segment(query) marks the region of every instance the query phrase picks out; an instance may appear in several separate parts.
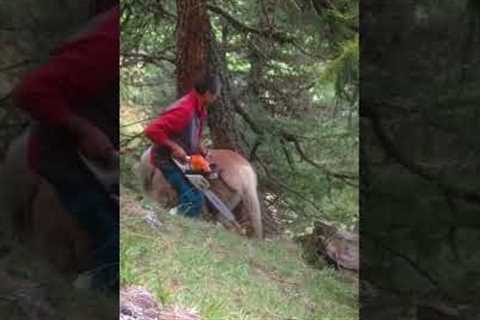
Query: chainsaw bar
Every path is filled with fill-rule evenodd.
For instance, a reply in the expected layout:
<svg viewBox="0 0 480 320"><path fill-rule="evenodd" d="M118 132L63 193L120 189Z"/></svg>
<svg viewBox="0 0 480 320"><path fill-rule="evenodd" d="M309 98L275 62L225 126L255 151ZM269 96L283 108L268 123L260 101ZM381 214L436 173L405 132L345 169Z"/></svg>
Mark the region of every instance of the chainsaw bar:
<svg viewBox="0 0 480 320"><path fill-rule="evenodd" d="M208 201L228 222L233 224L237 229L239 226L232 212L223 202L217 195L210 190L210 184L206 178L201 174L194 174L186 173L186 167L180 163L175 159L172 159L175 164L179 168L190 183L201 192L202 192Z"/></svg>
<svg viewBox="0 0 480 320"><path fill-rule="evenodd" d="M211 191L211 190L207 189L202 191L205 196L214 207L230 222L236 224L237 224L236 220L233 214L230 210L216 194Z"/></svg>
<svg viewBox="0 0 480 320"><path fill-rule="evenodd" d="M119 162L118 153L112 154L112 162L110 168L105 168L91 160L87 159L82 153L78 152L79 156L82 161L113 200L119 203L119 197L117 193L118 186L119 182Z"/></svg>

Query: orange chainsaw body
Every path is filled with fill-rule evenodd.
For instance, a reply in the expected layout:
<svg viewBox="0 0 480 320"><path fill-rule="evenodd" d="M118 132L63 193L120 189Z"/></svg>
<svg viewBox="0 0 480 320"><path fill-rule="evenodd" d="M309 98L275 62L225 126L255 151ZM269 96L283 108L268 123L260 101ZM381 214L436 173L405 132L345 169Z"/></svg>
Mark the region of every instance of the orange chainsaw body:
<svg viewBox="0 0 480 320"><path fill-rule="evenodd" d="M202 173L209 173L211 172L210 163L201 155L191 155L190 160L191 169L193 172Z"/></svg>

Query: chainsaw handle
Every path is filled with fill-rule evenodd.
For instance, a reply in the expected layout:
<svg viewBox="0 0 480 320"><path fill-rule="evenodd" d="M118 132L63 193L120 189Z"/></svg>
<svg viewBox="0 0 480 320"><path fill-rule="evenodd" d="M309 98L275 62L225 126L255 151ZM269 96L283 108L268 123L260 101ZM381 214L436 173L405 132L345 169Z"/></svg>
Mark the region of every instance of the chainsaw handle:
<svg viewBox="0 0 480 320"><path fill-rule="evenodd" d="M172 157L171 159L176 166L184 173L188 170L187 165L189 163L187 162L187 164L183 164L178 160L176 158ZM188 156L187 160L188 161L190 160Z"/></svg>
<svg viewBox="0 0 480 320"><path fill-rule="evenodd" d="M116 151L112 153L110 159L104 163L100 163L97 161L93 161L87 158L78 150L78 154L81 160L88 169L95 177L99 183L103 186L104 190L109 194L112 200L118 203L119 201L118 195L119 173L119 168L120 162L119 153Z"/></svg>
<svg viewBox="0 0 480 320"><path fill-rule="evenodd" d="M79 150L78 153L81 159L85 162L87 162L92 165L100 169L105 170L111 171L114 170L119 170L120 163L120 159L119 152L115 150L114 150L110 153L108 158L98 159L90 159Z"/></svg>

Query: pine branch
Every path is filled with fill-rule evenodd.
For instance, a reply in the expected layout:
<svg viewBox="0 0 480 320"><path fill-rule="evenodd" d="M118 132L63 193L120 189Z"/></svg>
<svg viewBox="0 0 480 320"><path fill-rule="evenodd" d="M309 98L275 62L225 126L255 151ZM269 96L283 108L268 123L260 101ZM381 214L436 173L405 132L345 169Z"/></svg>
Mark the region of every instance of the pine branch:
<svg viewBox="0 0 480 320"><path fill-rule="evenodd" d="M357 187L357 185L351 181L359 180L355 176L343 173L336 173L329 170L318 164L306 156L297 137L294 135L282 129L279 138L289 142L294 142L297 152L301 155L302 159L318 169L328 176L334 178L341 180L346 184L350 186ZM232 105L235 112L241 116L243 120L247 123L254 133L258 135L260 140L264 136L265 130L258 125L252 118L240 105L236 97L232 95L230 101ZM225 90L230 91L230 84L229 80L228 71L226 68L223 68L223 73L225 85ZM254 153L253 151L257 151L254 149L250 153L250 157L252 158Z"/></svg>
<svg viewBox="0 0 480 320"><path fill-rule="evenodd" d="M120 144L121 148L123 148L125 147L135 140L138 139L142 138L144 136L144 132L142 131L133 135L122 135L127 138L127 139L121 142Z"/></svg>
<svg viewBox="0 0 480 320"><path fill-rule="evenodd" d="M346 184L353 187L358 187L353 181L357 181L358 177L350 174L342 173L337 173L333 172L310 159L306 154L303 149L297 136L284 130L280 131L280 137L289 142L293 142L295 146L297 151L302 159L311 165L320 170L326 175L343 181ZM258 126L255 122L250 116L238 103L237 99L232 99L233 105L236 111L245 121L256 134L263 136L264 134L264 130ZM251 158L252 156L252 152L250 152Z"/></svg>
<svg viewBox="0 0 480 320"><path fill-rule="evenodd" d="M468 202L479 204L480 202L480 193L470 190L465 189L460 186L447 183L441 179L442 178L430 169L417 163L410 159L398 149L395 144L387 134L384 127L382 126L380 118L377 112L373 107L364 104L363 109L363 116L368 117L371 121L373 130L386 154L394 159L407 170L413 174L419 176L428 181L436 185L440 189L452 196L463 199Z"/></svg>
<svg viewBox="0 0 480 320"><path fill-rule="evenodd" d="M386 242L372 234L366 232L362 232L361 236L373 242L387 252L393 255L402 259L413 268L416 272L427 280L433 286L439 290L447 297L450 295L444 290L439 281L432 276L425 268L421 266L411 258L407 255L388 246L384 244Z"/></svg>
<svg viewBox="0 0 480 320"><path fill-rule="evenodd" d="M236 19L232 15L220 8L212 5L207 5L207 8L211 11L221 16L227 20L230 24L238 30L245 33L251 33L270 39L270 38L282 44L294 44L295 40L293 37L289 36L284 33L267 29L263 30L259 30L245 24Z"/></svg>
<svg viewBox="0 0 480 320"><path fill-rule="evenodd" d="M122 53L122 58L127 58L135 59L138 61L143 61L143 62L152 64L157 65L164 61L171 62L169 63L175 64L175 58L173 57L169 57L162 55L149 54L137 53Z"/></svg>
<svg viewBox="0 0 480 320"><path fill-rule="evenodd" d="M358 186L352 182L358 180L358 177L350 174L342 173L337 173L333 172L317 163L308 157L304 151L297 137L283 130L281 133L281 135L286 141L294 143L296 149L302 159L308 163L321 171L328 176L341 180L348 185L354 187Z"/></svg>
<svg viewBox="0 0 480 320"><path fill-rule="evenodd" d="M0 68L0 72L4 72L9 71L14 69L19 68L25 65L32 63L33 61L29 59L25 59L21 61L5 67Z"/></svg>
<svg viewBox="0 0 480 320"><path fill-rule="evenodd" d="M325 10L329 10L335 8L333 4L328 0L313 0L311 1L314 9L319 16L321 16L324 12Z"/></svg>
<svg viewBox="0 0 480 320"><path fill-rule="evenodd" d="M4 96L0 98L0 104L6 101L10 98L11 98L12 94L12 92L10 92Z"/></svg>
<svg viewBox="0 0 480 320"><path fill-rule="evenodd" d="M151 121L155 119L157 117L155 116L153 117L151 117L147 118L132 122L133 123L130 123L120 126L120 128L124 128L132 126L138 124Z"/></svg>
<svg viewBox="0 0 480 320"><path fill-rule="evenodd" d="M258 158L257 157L256 153L258 149L262 143L262 139L258 137L257 138L249 154L249 161L254 161Z"/></svg>
<svg viewBox="0 0 480 320"><path fill-rule="evenodd" d="M282 150L289 165L291 170L295 170L295 167L293 159L291 154L287 148L287 145L285 139L281 138L280 141L282 149Z"/></svg>
<svg viewBox="0 0 480 320"><path fill-rule="evenodd" d="M260 166L263 168L268 178L272 181L278 186L289 192L293 195L302 200L307 202L315 208L318 212L322 211L315 202L305 197L303 193L299 191L295 190L279 180L272 174L266 165L261 161L259 161Z"/></svg>
<svg viewBox="0 0 480 320"><path fill-rule="evenodd" d="M177 17L176 15L172 13L167 10L161 5L161 1L157 0L154 6L154 11L159 14L159 15L167 18L171 20L176 21Z"/></svg>

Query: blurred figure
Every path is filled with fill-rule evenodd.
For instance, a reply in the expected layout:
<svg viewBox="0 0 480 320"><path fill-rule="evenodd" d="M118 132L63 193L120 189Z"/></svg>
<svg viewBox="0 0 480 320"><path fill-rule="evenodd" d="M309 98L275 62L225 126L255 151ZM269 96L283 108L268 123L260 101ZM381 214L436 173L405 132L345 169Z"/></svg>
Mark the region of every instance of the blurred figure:
<svg viewBox="0 0 480 320"><path fill-rule="evenodd" d="M87 231L94 242L93 253L96 263L95 269L88 273L94 288L101 289L110 289L116 293L118 289L118 237L119 227L118 218L119 212L118 203L110 194L118 194L118 183L114 186L114 190L107 190L94 173L86 164L86 160L106 170L118 170L116 154L118 149L119 71L119 9L117 4L108 10L101 6L95 9L103 13L95 17L85 29L53 51L48 62L26 76L13 93L18 106L30 114L33 120L29 136L28 159L30 168L45 179L54 187L63 206Z"/></svg>
<svg viewBox="0 0 480 320"><path fill-rule="evenodd" d="M204 202L204 198L201 192L192 186L179 168L171 160L171 156L183 162L187 161L187 157L196 154L207 155L207 150L201 143L208 105L215 101L220 91L218 78L206 70L201 70L196 76L194 87L184 96L174 103L145 129L145 133L154 145L152 149L152 162L161 171L165 178L176 191L178 195L180 212L187 216L196 217L200 215Z"/></svg>

